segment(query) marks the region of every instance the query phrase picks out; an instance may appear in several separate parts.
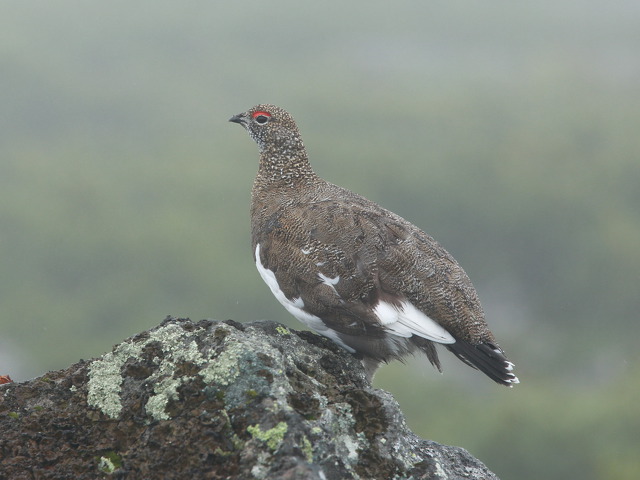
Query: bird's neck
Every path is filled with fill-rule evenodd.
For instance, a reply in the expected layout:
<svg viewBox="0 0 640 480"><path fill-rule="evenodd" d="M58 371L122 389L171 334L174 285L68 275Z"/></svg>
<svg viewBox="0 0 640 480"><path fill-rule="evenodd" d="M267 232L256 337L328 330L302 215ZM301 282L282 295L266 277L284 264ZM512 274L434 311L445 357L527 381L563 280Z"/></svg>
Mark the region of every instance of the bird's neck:
<svg viewBox="0 0 640 480"><path fill-rule="evenodd" d="M320 179L312 169L307 156L306 150L303 148L294 148L278 152L267 150L262 151L260 157L258 173L254 184L254 188L294 187L312 184Z"/></svg>

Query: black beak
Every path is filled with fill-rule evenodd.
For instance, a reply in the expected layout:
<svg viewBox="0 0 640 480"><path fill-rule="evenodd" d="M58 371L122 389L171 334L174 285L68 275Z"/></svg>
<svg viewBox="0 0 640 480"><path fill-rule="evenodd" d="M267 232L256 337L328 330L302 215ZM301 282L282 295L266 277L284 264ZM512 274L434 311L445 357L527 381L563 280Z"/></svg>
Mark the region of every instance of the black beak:
<svg viewBox="0 0 640 480"><path fill-rule="evenodd" d="M244 113L239 114L235 115L229 119L229 122L239 123L240 124L244 124L245 122L245 118L246 118Z"/></svg>

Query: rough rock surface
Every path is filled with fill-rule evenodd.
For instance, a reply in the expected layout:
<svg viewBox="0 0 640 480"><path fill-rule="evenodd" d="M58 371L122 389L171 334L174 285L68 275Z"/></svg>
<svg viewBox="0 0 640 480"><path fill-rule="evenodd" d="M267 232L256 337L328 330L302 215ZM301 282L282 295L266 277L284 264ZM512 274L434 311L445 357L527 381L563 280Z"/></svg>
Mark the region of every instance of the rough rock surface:
<svg viewBox="0 0 640 480"><path fill-rule="evenodd" d="M107 478L150 479L405 479L497 479L495 475L463 449L420 439L408 429L396 402L388 393L372 388L365 379L361 363L328 340L309 332L298 332L271 321L245 323L204 320L196 324L187 319L167 318L160 326L124 341L99 359L78 363L65 370L53 372L25 383L0 385L0 479L88 479Z"/></svg>

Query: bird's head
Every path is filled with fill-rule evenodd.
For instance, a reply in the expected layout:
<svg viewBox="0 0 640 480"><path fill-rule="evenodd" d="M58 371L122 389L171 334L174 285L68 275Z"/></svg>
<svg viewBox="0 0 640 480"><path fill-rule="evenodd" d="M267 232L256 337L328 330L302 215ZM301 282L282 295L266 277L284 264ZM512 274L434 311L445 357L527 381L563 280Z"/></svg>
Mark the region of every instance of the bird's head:
<svg viewBox="0 0 640 480"><path fill-rule="evenodd" d="M243 126L258 145L261 152L268 152L293 153L304 149L300 134L296 124L292 116L284 110L274 105L266 104L262 104L253 107L246 112L234 116L229 119L230 122L238 123Z"/></svg>

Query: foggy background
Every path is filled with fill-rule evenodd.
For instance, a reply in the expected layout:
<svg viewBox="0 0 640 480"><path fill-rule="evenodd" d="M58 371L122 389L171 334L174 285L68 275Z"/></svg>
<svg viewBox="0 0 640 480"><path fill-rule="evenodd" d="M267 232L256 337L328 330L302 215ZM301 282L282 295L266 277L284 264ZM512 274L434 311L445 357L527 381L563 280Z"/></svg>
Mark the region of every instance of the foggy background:
<svg viewBox="0 0 640 480"><path fill-rule="evenodd" d="M2 2L0 20L0 372L19 382L102 354L125 338L159 324L166 315L246 321L271 318L301 330L258 277L251 255L249 225L250 188L257 168L258 150L245 132L226 120L258 103L276 103L294 114L316 171L327 180L365 195L423 228L455 256L475 283L493 332L515 365L522 384L503 389L443 351L445 373L441 376L422 358L381 368L374 384L395 394L413 430L422 437L466 448L503 479L632 479L640 469L638 453L640 374L638 316L640 294L640 2L629 0L604 3L593 0L518 2L408 2L184 1L99 2L61 1Z"/></svg>

